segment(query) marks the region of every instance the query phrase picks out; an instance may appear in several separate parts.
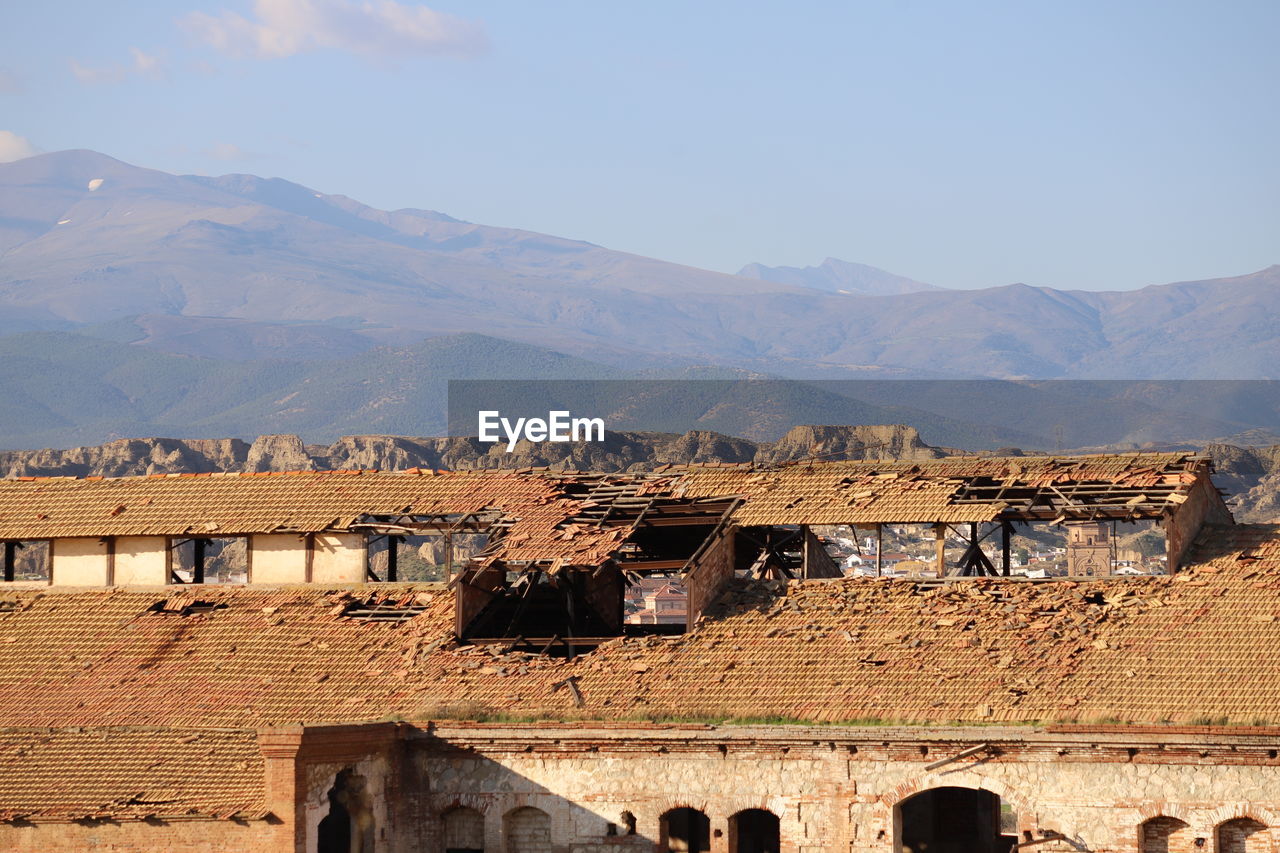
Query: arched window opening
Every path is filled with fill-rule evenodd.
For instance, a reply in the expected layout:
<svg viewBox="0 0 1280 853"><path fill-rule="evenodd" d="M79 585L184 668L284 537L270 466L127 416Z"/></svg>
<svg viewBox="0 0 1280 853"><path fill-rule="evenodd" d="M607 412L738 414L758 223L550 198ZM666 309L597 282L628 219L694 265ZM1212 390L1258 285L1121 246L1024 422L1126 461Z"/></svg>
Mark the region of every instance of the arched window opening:
<svg viewBox="0 0 1280 853"><path fill-rule="evenodd" d="M746 809L733 815L729 822L729 848L732 853L778 853L780 846L780 822L778 816L769 811L761 809Z"/></svg>
<svg viewBox="0 0 1280 853"><path fill-rule="evenodd" d="M1194 841L1189 825L1185 822L1176 818L1165 816L1159 816L1142 823L1140 838L1140 853L1194 853Z"/></svg>
<svg viewBox="0 0 1280 853"><path fill-rule="evenodd" d="M923 791L904 801L898 807L899 840L897 849L905 853L1002 853L1012 848L1015 838L1001 833L1001 802L998 796L989 791L957 787L940 787Z"/></svg>
<svg viewBox="0 0 1280 853"><path fill-rule="evenodd" d="M506 853L550 853L551 847L550 816L545 812L533 807L521 807L507 814L504 820L504 833L506 840Z"/></svg>
<svg viewBox="0 0 1280 853"><path fill-rule="evenodd" d="M660 837L659 850L675 853L710 853L710 820L703 812L690 808L678 808L669 811L662 815L660 826Z"/></svg>
<svg viewBox="0 0 1280 853"><path fill-rule="evenodd" d="M442 815L444 850L448 853L484 853L484 818L480 812L471 808L459 806L448 810Z"/></svg>
<svg viewBox="0 0 1280 853"><path fill-rule="evenodd" d="M1216 853L1270 853L1271 849L1265 825L1251 818L1243 817L1224 822L1216 829Z"/></svg>
<svg viewBox="0 0 1280 853"><path fill-rule="evenodd" d="M372 810L365 788L365 779L348 767L336 775L334 784L328 792L329 812L320 822L317 835L317 853L373 853L374 831Z"/></svg>

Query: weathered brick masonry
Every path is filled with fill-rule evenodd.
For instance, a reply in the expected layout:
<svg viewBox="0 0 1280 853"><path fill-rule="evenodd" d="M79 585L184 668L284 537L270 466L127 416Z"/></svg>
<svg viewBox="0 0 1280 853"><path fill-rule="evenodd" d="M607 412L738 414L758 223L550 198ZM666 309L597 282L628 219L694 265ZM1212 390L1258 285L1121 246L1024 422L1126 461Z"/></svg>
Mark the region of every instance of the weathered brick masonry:
<svg viewBox="0 0 1280 853"><path fill-rule="evenodd" d="M53 539L54 584L0 586L0 850L360 853L597 853L647 850L718 853L994 853L1017 848L1126 853L1277 853L1280 816L1280 528L1231 526L1202 461L1173 454L1066 460L949 460L924 469L902 463L809 465L766 471L709 468L642 479L341 474L6 483L0 493L0 537ZM1177 575L1035 584L994 577L937 581L746 579L738 547L812 523L903 521L1001 525L1013 514L1032 521L1146 513L1166 526ZM694 598L689 632L672 636L596 636L563 658L535 652L515 631L466 637L463 629L524 587L498 588L516 573L600 609L621 590L621 569L683 570ZM363 582L366 529L392 534L407 523L449 528L485 517L498 533L456 586ZM257 537L259 579L243 586L143 584L140 558L163 581L172 539L214 532ZM58 587L59 570L88 587Z"/></svg>

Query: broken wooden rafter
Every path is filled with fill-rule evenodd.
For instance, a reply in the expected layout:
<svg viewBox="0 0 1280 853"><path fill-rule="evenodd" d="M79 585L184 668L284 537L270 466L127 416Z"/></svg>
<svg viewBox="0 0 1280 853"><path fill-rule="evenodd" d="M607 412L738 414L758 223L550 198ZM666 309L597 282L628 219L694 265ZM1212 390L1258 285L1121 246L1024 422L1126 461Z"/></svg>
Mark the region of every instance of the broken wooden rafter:
<svg viewBox="0 0 1280 853"><path fill-rule="evenodd" d="M948 757L937 760L925 766L925 771L932 771L951 763L980 754L992 748L992 743L983 743L978 745L968 748Z"/></svg>

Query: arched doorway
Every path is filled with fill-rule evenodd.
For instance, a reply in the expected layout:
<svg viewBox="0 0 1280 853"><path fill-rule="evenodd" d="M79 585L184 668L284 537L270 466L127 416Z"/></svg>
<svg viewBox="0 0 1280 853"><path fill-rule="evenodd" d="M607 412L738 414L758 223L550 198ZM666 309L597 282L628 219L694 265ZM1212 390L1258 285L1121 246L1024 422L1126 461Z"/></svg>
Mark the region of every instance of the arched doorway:
<svg viewBox="0 0 1280 853"><path fill-rule="evenodd" d="M330 808L317 827L317 853L372 853L374 846L373 812L365 787L365 779L348 767L337 774L333 785L327 793Z"/></svg>
<svg viewBox="0 0 1280 853"><path fill-rule="evenodd" d="M729 820L729 853L778 853L780 846L780 822L778 816L769 811L761 809L748 809L735 813Z"/></svg>
<svg viewBox="0 0 1280 853"><path fill-rule="evenodd" d="M1193 843L1191 829L1187 823L1179 819L1166 816L1157 816L1142 823L1140 835L1140 853L1192 853Z"/></svg>
<svg viewBox="0 0 1280 853"><path fill-rule="evenodd" d="M702 812L692 808L676 808L663 814L660 823L660 850L672 853L710 853L710 819Z"/></svg>
<svg viewBox="0 0 1280 853"><path fill-rule="evenodd" d="M479 811L467 807L457 806L445 812L442 817L443 846L446 853L484 853L484 817Z"/></svg>
<svg viewBox="0 0 1280 853"><path fill-rule="evenodd" d="M506 853L547 853L551 848L550 818L548 814L539 809L531 807L522 807L509 812L504 819L504 833L506 840Z"/></svg>
<svg viewBox="0 0 1280 853"><path fill-rule="evenodd" d="M1230 820L1219 825L1216 831L1217 853L1270 853L1271 847L1266 831L1267 827L1259 821L1245 817Z"/></svg>
<svg viewBox="0 0 1280 853"><path fill-rule="evenodd" d="M1001 835L1001 799L991 791L947 786L925 790L903 801L897 808L898 850L904 853L1003 853L1011 848L1015 840L1012 836Z"/></svg>

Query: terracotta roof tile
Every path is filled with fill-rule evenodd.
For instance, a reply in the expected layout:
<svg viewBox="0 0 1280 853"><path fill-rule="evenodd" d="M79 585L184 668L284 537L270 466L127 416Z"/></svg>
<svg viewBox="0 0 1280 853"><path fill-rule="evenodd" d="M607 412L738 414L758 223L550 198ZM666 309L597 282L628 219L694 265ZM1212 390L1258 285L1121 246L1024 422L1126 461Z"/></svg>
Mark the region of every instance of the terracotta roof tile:
<svg viewBox="0 0 1280 853"><path fill-rule="evenodd" d="M264 767L255 732L221 732L162 729L0 729L0 820L52 818L66 819L173 817L192 815L223 817L262 817L266 812L264 793Z"/></svg>
<svg viewBox="0 0 1280 853"><path fill-rule="evenodd" d="M872 578L795 582L733 582L707 619L685 636L614 640L573 661L455 646L452 639L452 595L424 585L373 585L344 589L191 587L169 593L11 591L0 597L0 726L217 726L237 728L305 722L354 722L398 714L413 718L488 710L518 714L573 714L603 718L666 717L773 717L827 722L873 718L919 722L974 721L1034 722L1079 720L1280 722L1280 527L1207 528L1190 571L1170 577L1116 578L1085 583L964 580L936 587ZM366 622L344 615L350 604L368 599L426 605L425 611L401 623ZM575 675L584 706L552 687ZM185 606L198 600L227 607L183 616Z"/></svg>
<svg viewBox="0 0 1280 853"><path fill-rule="evenodd" d="M699 466L671 470L665 477L616 475L566 475L547 472L467 472L463 473L350 471L243 474L160 475L111 479L27 478L0 480L0 539L34 539L79 536L185 535L194 531L238 535L278 531L319 532L366 514L455 515L496 508L525 526L529 548L553 545L547 553L524 552L509 559L595 558L617 544L617 531L593 533L568 546L572 538L555 535L582 507L582 495L570 496L567 487L584 479L634 483L634 496L675 494L691 498L743 495L746 499L733 516L740 525L841 523L976 522L994 520L1004 505L994 497L999 486L1066 491L1094 483L1127 496L1148 488L1154 516L1177 502L1206 462L1186 454L1134 454L1090 457L956 458L919 462L813 462L760 470L739 467ZM982 495L969 494L979 482L995 489Z"/></svg>

